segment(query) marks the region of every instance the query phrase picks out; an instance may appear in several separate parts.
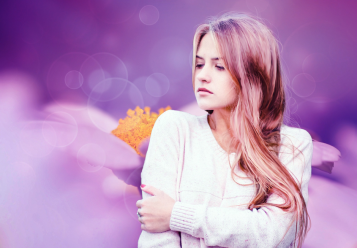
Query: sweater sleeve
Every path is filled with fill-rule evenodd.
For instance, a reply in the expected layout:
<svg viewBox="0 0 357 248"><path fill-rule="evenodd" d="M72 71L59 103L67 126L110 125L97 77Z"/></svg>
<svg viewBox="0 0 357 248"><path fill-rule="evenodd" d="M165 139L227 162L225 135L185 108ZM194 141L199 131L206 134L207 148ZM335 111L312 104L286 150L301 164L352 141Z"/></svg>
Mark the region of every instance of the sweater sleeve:
<svg viewBox="0 0 357 248"><path fill-rule="evenodd" d="M256 247L290 247L295 238L296 226L295 228L296 220L290 225L294 218L293 213L284 212L282 209L272 206L267 206L251 210L226 207L211 207L204 205L196 205L180 202L176 202L174 206L170 221L170 226L171 230L184 232L198 238L203 238L206 246L239 247L251 248ZM280 158L282 162L288 169L297 182L301 184L301 191L307 205L308 198L308 185L311 175L311 164L313 147L311 137L306 131L301 129L303 137L293 145L303 153L296 151L292 153L286 153ZM268 203L274 203L279 204L284 203L284 199L273 193L267 200Z"/></svg>
<svg viewBox="0 0 357 248"><path fill-rule="evenodd" d="M174 111L170 110L167 110L158 117L152 130L149 144L142 172L141 174L142 184L153 186L163 191L171 197L176 200L176 183L179 158L179 134L177 125L175 125L174 115ZM143 230L139 238L138 243L138 248L167 247L180 247L180 236L179 232L170 230L165 232L157 233L151 233ZM152 196L143 191L142 190L143 199L145 199Z"/></svg>

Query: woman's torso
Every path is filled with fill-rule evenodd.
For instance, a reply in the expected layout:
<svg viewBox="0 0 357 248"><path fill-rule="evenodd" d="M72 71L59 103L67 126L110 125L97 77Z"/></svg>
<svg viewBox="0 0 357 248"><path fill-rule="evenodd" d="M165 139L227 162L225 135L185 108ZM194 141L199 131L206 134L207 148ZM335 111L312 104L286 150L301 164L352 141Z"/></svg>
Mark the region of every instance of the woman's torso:
<svg viewBox="0 0 357 248"><path fill-rule="evenodd" d="M245 173L236 166L232 165L236 154L232 152L229 156L217 142L207 122L207 115L201 116L195 116L185 113L181 113L181 119L190 122L190 127L194 124L192 128L183 135L185 139L183 148L179 174L177 191L178 201L193 204L202 204L214 207L225 207L234 206L245 210L255 194L255 186ZM206 247L203 240L181 232L181 239L182 247ZM231 168L228 161L229 159L236 175L234 178L240 185L233 181L231 174Z"/></svg>

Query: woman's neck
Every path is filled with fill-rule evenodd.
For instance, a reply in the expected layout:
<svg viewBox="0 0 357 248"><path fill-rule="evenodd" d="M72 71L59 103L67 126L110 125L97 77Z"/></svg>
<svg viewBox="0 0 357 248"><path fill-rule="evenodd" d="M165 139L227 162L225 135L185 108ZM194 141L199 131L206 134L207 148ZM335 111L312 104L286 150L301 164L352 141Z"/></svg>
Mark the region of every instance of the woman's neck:
<svg viewBox="0 0 357 248"><path fill-rule="evenodd" d="M208 122L213 132L214 132L218 135L223 135L229 133L230 129L230 113L225 112L225 113L220 112L216 110L214 110L214 112L208 116Z"/></svg>
<svg viewBox="0 0 357 248"><path fill-rule="evenodd" d="M214 112L208 116L208 122L214 136L217 142L222 148L224 150L228 152L228 146L231 138L231 134L229 126L230 120L230 119L229 115L223 115L220 113L217 112L219 111L214 110Z"/></svg>

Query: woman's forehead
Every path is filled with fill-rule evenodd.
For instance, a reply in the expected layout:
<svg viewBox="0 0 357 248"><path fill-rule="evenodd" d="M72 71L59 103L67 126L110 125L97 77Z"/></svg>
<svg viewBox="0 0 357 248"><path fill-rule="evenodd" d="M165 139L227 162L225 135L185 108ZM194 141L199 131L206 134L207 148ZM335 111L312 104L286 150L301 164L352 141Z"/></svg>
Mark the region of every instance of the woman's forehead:
<svg viewBox="0 0 357 248"><path fill-rule="evenodd" d="M221 58L221 56L217 48L216 42L215 41L211 32L208 32L202 39L198 47L197 52L198 58L196 55L196 58L208 59L212 59Z"/></svg>

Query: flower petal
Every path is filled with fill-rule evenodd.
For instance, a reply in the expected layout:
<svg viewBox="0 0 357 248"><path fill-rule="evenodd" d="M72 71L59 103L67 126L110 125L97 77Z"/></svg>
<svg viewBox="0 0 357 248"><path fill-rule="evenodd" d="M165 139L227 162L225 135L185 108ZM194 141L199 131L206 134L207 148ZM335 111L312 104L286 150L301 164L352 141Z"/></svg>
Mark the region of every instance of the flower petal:
<svg viewBox="0 0 357 248"><path fill-rule="evenodd" d="M334 165L334 162L337 162L340 158L341 154L339 150L332 146L324 143L313 140L313 151L312 162L312 166L326 172L331 174L332 173L332 169Z"/></svg>

